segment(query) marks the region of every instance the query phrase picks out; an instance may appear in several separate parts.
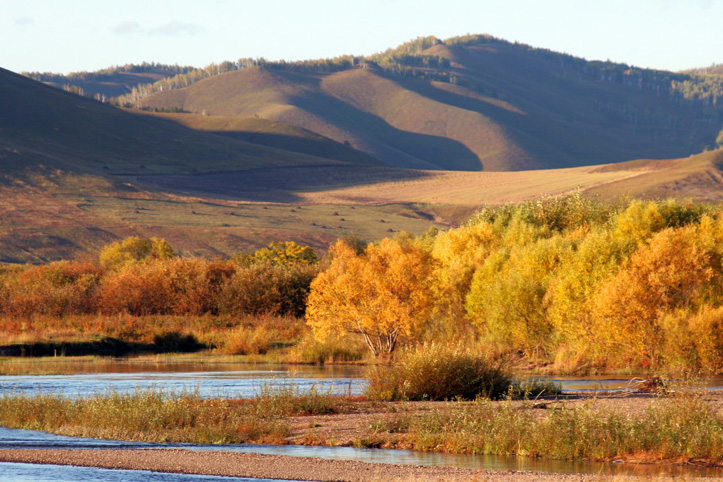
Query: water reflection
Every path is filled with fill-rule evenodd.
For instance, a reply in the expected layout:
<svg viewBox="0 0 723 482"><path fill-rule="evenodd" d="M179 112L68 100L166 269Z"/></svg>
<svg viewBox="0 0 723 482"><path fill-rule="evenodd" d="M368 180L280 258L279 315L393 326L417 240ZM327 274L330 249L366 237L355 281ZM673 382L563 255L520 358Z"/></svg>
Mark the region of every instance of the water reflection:
<svg viewBox="0 0 723 482"><path fill-rule="evenodd" d="M362 369L358 367L336 367L292 366L258 367L247 365L218 365L174 364L140 365L119 363L112 365L105 364L103 372L83 372L64 375L10 375L0 376L0 395L7 394L31 395L37 393L49 393L75 397L85 397L114 391L128 393L141 389L154 389L177 393L184 392L194 392L203 397L241 397L246 398L259 395L264 389L285 387L304 392L313 389L320 393L327 393L335 395L358 395L363 393L365 382L361 377Z"/></svg>
<svg viewBox="0 0 723 482"><path fill-rule="evenodd" d="M33 464L0 462L0 480L18 482L153 482L274 482L276 479L260 479L198 475L176 474L135 470L100 469L99 468L52 465L37 465Z"/></svg>
<svg viewBox="0 0 723 482"><path fill-rule="evenodd" d="M0 448L107 449L142 449L179 448L198 451L223 451L304 457L317 457L325 459L348 460L386 464L419 465L438 465L474 469L511 470L560 473L601 474L653 476L723 477L723 469L701 468L685 466L601 463L595 462L555 460L508 456L431 453L402 450L369 449L345 447L272 446L243 444L231 445L203 445L132 442L60 436L43 432L0 428ZM5 475L0 463L0 480L16 480ZM67 480L97 480L83 478L77 479L71 478Z"/></svg>

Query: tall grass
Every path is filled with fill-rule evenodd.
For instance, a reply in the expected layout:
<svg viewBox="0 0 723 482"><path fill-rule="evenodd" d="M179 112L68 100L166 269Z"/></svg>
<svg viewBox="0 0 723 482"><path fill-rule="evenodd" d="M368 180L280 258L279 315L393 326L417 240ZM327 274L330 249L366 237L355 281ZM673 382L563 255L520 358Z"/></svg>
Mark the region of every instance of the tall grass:
<svg viewBox="0 0 723 482"><path fill-rule="evenodd" d="M49 394L30 396L19 396L5 395L0 398L0 423L6 427L40 430L67 435L128 440L164 442L215 443L280 443L288 433L287 425L273 414L265 415L241 400L202 399L193 393L167 393L151 390L139 390L131 394L111 393L96 397L71 399Z"/></svg>
<svg viewBox="0 0 723 482"><path fill-rule="evenodd" d="M276 388L264 387L255 399L202 399L194 392L171 393L155 390L138 390L128 394L112 392L87 398L70 398L49 394L28 396L6 395L0 396L0 425L13 428L40 430L72 436L159 442L218 443L283 443L290 430L282 417L347 412L351 406L351 399L333 396L313 390L303 393L293 386Z"/></svg>
<svg viewBox="0 0 723 482"><path fill-rule="evenodd" d="M668 398L657 399L641 414L630 414L618 409L599 407L594 403L548 411L543 415L540 410L531 410L529 405L508 401L497 403L486 400L479 400L471 404L452 403L413 420L407 440L411 447L418 450L469 453L538 456L565 459L602 459L623 458L647 461L675 459L681 461L704 460L723 465L723 418L700 393L688 392Z"/></svg>
<svg viewBox="0 0 723 482"><path fill-rule="evenodd" d="M498 399L504 396L512 388L513 380L511 374L503 364L484 355L460 348L452 348L433 343L403 352L391 366L381 365L371 367L367 373L368 383L367 394L370 398L385 400L431 400L462 399L473 400L479 397Z"/></svg>
<svg viewBox="0 0 723 482"><path fill-rule="evenodd" d="M138 317L126 314L122 315L75 315L60 318L45 316L28 319L0 315L0 345L73 342L93 342L108 337L130 343L160 346L172 341L171 335L176 334L178 341L195 339L198 344L211 348L222 354L264 354L274 347L295 345L308 330L301 319L288 316L284 317L270 315L180 316L155 315Z"/></svg>

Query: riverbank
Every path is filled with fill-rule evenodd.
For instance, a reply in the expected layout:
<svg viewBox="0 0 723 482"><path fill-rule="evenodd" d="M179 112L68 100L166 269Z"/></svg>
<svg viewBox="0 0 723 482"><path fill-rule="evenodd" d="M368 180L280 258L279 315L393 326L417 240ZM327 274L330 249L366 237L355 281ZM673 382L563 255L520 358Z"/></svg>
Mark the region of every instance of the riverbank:
<svg viewBox="0 0 723 482"><path fill-rule="evenodd" d="M421 452L508 455L541 459L675 464L719 467L723 466L723 394L695 389L680 389L666 394L612 392L592 394L567 394L531 400L517 400L461 402L379 402L357 397L340 397L313 393L301 395L290 392L269 392L254 399L204 399L191 394L163 396L149 391L72 399L49 395L0 397L0 424L10 428L34 429L69 436L161 443L222 444L260 444L409 449Z"/></svg>
<svg viewBox="0 0 723 482"><path fill-rule="evenodd" d="M307 457L297 457L226 452L199 452L175 449L131 450L72 450L50 449L2 449L0 453L0 461L42 464L69 465L115 469L142 470L174 473L313 481L358 482L425 482L454 481L467 482L504 481L527 482L623 480L619 477L584 474L568 474L464 469L451 467L380 464L353 461L331 460Z"/></svg>

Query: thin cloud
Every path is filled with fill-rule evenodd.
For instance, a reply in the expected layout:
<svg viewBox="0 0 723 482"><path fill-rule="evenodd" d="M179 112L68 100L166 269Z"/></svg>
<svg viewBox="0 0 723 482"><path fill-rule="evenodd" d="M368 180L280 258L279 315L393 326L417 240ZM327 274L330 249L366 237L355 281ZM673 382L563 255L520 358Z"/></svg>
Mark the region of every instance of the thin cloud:
<svg viewBox="0 0 723 482"><path fill-rule="evenodd" d="M134 21L124 21L112 28L113 32L120 35L128 35L135 34L141 32L141 27L139 23Z"/></svg>
<svg viewBox="0 0 723 482"><path fill-rule="evenodd" d="M149 33L152 35L175 36L194 36L204 31L202 27L195 24L173 21L166 24L150 29Z"/></svg>
<svg viewBox="0 0 723 482"><path fill-rule="evenodd" d="M17 26L28 26L33 25L35 24L35 20L29 17L21 17L16 19L15 18L14 24Z"/></svg>

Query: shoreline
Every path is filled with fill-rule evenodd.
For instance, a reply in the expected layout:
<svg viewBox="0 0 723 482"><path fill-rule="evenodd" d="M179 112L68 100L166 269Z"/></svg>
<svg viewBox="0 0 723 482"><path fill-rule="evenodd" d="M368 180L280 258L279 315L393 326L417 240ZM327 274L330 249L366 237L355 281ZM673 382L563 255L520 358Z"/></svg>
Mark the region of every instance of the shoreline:
<svg viewBox="0 0 723 482"><path fill-rule="evenodd" d="M331 460L314 457L301 457L216 451L212 452L199 452L181 449L0 449L0 462L79 466L112 469L137 470L171 473L328 482L407 482L468 481L472 482L497 481L520 481L525 482L548 481L570 481L619 480L620 476L593 474L548 473L502 470L466 469L444 466L432 466L384 464L344 460Z"/></svg>

